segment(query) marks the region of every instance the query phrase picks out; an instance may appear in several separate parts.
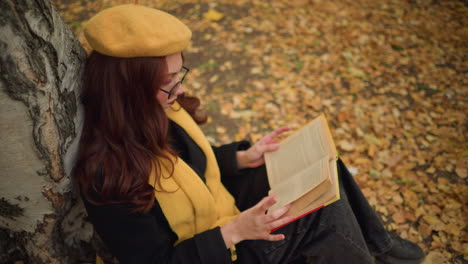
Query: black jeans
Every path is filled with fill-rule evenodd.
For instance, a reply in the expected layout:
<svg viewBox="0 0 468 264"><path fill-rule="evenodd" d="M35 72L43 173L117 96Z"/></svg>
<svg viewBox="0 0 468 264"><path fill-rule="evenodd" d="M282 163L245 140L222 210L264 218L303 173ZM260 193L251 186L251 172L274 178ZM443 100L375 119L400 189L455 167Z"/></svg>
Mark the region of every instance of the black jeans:
<svg viewBox="0 0 468 264"><path fill-rule="evenodd" d="M238 263L287 263L302 258L311 259L314 264L324 263L328 264L335 263L358 264L374 263L372 256L384 253L391 248L391 240L381 221L369 204L351 175L341 160L337 162L340 185L341 199L334 203L304 217L274 232L285 234L285 240L274 242L259 240L252 240L244 241L236 245L238 253ZM267 195L269 188L267 180L265 167L260 167L236 179L223 179L223 183L236 199L237 205L241 211L254 205L262 198Z"/></svg>

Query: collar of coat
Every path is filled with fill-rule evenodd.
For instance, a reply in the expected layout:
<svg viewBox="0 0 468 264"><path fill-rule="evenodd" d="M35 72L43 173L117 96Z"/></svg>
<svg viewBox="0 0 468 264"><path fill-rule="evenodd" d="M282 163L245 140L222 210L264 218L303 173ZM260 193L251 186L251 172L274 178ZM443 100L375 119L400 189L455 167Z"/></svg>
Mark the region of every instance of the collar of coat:
<svg viewBox="0 0 468 264"><path fill-rule="evenodd" d="M155 169L150 176L149 183L155 187L155 196L160 206L172 229L178 236L176 244L195 235L218 226L222 226L236 216L239 212L235 205L234 199L221 183L220 176L220 171L213 151L208 141L200 128L186 111L176 103L166 113L168 117L182 128L200 148L206 156L207 164L205 172L206 185L191 167L181 159L171 155L172 162L175 164L172 176L170 162L165 159L160 159L160 176L161 187L154 185L155 181Z"/></svg>

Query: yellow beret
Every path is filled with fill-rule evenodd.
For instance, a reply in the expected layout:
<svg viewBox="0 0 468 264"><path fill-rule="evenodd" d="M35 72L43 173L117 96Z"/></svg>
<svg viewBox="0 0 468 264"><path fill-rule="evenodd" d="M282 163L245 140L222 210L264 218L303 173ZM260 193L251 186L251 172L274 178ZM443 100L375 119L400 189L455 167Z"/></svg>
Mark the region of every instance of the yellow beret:
<svg viewBox="0 0 468 264"><path fill-rule="evenodd" d="M109 56L129 58L132 57L165 56L183 51L188 45L192 34L190 29L177 18L163 11L134 4L113 7L103 10L90 19L86 24L84 30L85 37L92 48L98 52Z"/></svg>

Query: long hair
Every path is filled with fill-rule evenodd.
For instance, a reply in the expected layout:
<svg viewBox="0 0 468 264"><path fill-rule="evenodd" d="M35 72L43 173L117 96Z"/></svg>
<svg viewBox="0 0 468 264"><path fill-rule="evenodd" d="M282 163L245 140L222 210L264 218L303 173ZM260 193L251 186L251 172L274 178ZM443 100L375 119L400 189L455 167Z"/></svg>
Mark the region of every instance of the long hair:
<svg viewBox="0 0 468 264"><path fill-rule="evenodd" d="M192 96L188 96L184 93L177 98L177 102L187 111L197 124L201 125L207 122L208 116L205 110L199 108L200 106L200 100L196 97Z"/></svg>
<svg viewBox="0 0 468 264"><path fill-rule="evenodd" d="M174 154L168 144L168 120L164 110L157 99L156 94L167 72L167 65L164 57L115 58L94 52L88 58L85 70L85 79L81 99L84 109L84 124L80 141L78 157L74 173L82 193L87 200L95 204L122 203L128 203L132 205L132 212L148 212L154 204L154 189L148 182L152 168L156 170L156 181L159 182L161 165L157 162L162 158L170 161L169 155ZM98 198L91 196L91 192L97 194Z"/></svg>

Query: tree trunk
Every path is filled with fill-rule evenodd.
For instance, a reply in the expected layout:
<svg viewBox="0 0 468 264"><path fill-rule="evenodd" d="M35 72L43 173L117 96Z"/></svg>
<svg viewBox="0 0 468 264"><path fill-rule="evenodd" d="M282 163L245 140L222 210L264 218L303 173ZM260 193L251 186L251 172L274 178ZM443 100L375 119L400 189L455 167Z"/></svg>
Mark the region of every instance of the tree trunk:
<svg viewBox="0 0 468 264"><path fill-rule="evenodd" d="M0 169L0 263L4 263L22 258L26 263L77 263L87 261L94 257L94 252L89 244L93 236L92 226L85 219L85 212L71 181L70 174L77 148L76 141L81 117L77 101L86 54L67 26L61 19L49 0L0 0L0 144L1 148Z"/></svg>

